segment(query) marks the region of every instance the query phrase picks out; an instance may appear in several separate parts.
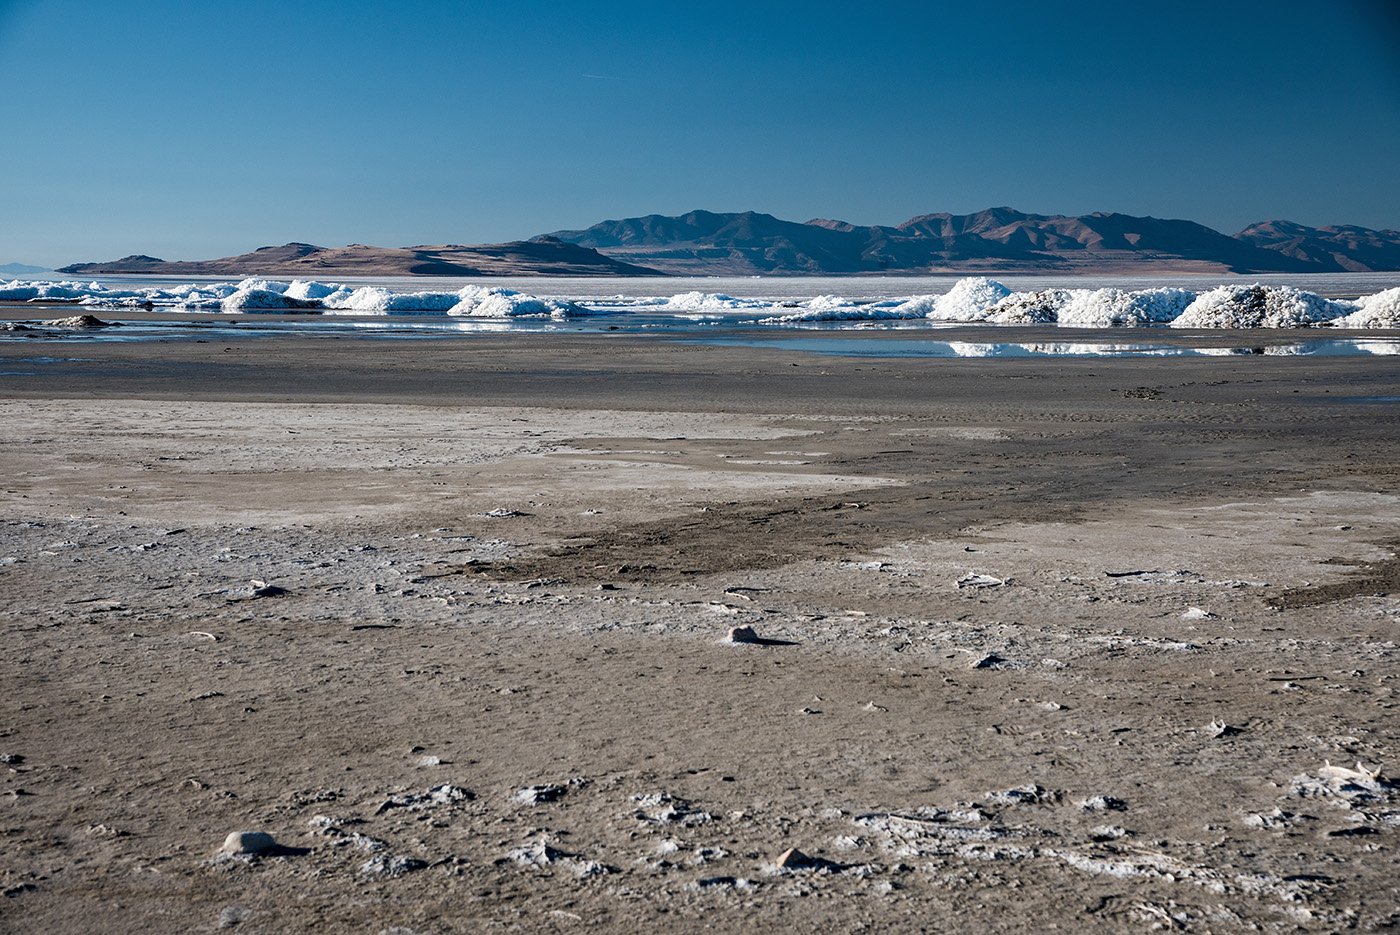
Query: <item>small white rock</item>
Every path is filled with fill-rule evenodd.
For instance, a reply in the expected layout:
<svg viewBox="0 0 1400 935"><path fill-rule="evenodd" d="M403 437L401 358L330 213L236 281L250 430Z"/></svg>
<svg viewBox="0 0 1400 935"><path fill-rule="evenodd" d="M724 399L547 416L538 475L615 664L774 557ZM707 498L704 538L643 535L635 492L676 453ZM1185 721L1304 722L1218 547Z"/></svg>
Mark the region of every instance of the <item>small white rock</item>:
<svg viewBox="0 0 1400 935"><path fill-rule="evenodd" d="M272 835L264 832L246 831L238 831L228 834L220 850L223 854L260 854L274 849L278 846Z"/></svg>

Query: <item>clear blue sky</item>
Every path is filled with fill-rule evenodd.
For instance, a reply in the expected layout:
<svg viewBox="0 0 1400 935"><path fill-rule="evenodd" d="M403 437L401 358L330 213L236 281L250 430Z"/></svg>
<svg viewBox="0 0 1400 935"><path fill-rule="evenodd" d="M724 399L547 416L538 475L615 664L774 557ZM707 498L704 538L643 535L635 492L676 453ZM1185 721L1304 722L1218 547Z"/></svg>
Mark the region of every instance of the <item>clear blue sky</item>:
<svg viewBox="0 0 1400 935"><path fill-rule="evenodd" d="M961 213L1002 204L1037 213L1079 214L1098 210L1188 218L1230 232L1268 218L1400 229L1400 3L1395 0L1107 2L703 2L367 2L363 0L0 0L0 261L55 265L142 252L170 259L208 258L293 240L327 245L495 242L639 214L753 209L800 221L819 216L890 225L934 210Z"/></svg>

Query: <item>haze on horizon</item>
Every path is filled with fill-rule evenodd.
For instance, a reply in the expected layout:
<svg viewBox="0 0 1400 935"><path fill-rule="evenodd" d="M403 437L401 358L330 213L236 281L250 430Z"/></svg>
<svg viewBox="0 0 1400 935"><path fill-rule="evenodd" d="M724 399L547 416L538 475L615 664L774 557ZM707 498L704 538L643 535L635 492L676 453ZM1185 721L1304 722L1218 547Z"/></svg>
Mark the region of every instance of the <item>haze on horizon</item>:
<svg viewBox="0 0 1400 935"><path fill-rule="evenodd" d="M0 150L5 210L0 230L0 261L55 266L140 252L177 260L225 256L288 241L390 245L500 242L627 216L750 209L798 220L821 216L863 224L896 224L926 212L967 213L998 204L1045 215L1111 211L1197 221L1227 233L1268 218L1400 229L1400 190L1393 165L1400 141L1400 10L1391 0L1339 0L1323 9L1297 0L1219 4L1195 0L1148 9L1098 1L1055 7L1017 0L992 6L900 1L856 14L844 3L715 3L689 9L642 2L422 2L392 7L363 0L189 4L167 0L0 0L0 109L9 144Z"/></svg>

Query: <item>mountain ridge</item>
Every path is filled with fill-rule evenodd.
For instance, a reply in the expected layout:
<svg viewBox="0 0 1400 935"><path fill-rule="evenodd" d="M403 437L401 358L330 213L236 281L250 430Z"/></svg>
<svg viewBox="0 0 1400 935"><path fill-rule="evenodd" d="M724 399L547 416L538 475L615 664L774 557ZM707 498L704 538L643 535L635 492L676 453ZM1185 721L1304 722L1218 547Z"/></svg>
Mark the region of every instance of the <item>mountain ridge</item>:
<svg viewBox="0 0 1400 935"><path fill-rule="evenodd" d="M1100 212L1079 216L1027 214L1003 205L966 215L935 213L914 216L900 225L857 225L839 219L817 218L801 224L753 211L730 213L695 211L676 216L654 215L601 222L583 230L563 230L544 235L597 250L606 255L673 273L775 274L926 273L993 271L1064 273L1121 272L1354 272L1372 270L1400 270L1400 232L1341 226L1311 228L1285 221L1261 221L1232 236L1191 221Z"/></svg>
<svg viewBox="0 0 1400 935"><path fill-rule="evenodd" d="M672 216L656 214L600 222L582 230L560 230L523 241L478 245L427 245L387 248L358 244L333 249L295 242L216 260L170 261L139 254L108 262L71 264L58 272L85 275L119 274L331 277L425 275L447 277L551 275L606 276L685 275L811 275L976 273L1139 274L1190 273L1300 273L1400 271L1400 232L1337 224L1316 228L1282 220L1261 221L1231 236L1192 221L1100 212L1078 216L1027 214L1004 205L961 216L942 212L917 215L898 225L860 225L825 217L797 223L756 211L722 213L699 210Z"/></svg>
<svg viewBox="0 0 1400 935"><path fill-rule="evenodd" d="M141 254L107 262L71 264L56 271L76 275L141 274L169 276L200 275L236 276L283 275L302 277L331 276L416 276L468 277L514 275L580 275L625 276L658 275L658 271L605 256L591 249L543 236L532 240L480 245L426 245L392 248L355 244L335 249L297 242L260 248L237 256L201 261L169 261Z"/></svg>

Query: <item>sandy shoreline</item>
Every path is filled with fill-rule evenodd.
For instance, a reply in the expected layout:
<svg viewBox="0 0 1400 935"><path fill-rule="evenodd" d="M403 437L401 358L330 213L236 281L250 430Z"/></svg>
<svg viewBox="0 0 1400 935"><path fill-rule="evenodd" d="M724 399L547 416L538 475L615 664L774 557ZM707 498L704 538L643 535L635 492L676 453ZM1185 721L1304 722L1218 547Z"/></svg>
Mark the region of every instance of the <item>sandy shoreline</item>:
<svg viewBox="0 0 1400 935"><path fill-rule="evenodd" d="M511 925L527 930L1112 931L1155 925L1194 932L1375 930L1395 921L1400 787L1327 766L1396 768L1400 445L1395 404L1360 401L1400 397L1400 360L1389 358L872 360L594 336L476 335L465 341L269 339L203 344L0 344L1 598L0 752L11 756L4 775L0 927L7 931L475 931ZM215 857L225 834L266 830L284 849L261 857ZM772 641L759 646L719 642L739 624ZM813 859L805 866L774 866L794 846Z"/></svg>

